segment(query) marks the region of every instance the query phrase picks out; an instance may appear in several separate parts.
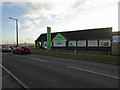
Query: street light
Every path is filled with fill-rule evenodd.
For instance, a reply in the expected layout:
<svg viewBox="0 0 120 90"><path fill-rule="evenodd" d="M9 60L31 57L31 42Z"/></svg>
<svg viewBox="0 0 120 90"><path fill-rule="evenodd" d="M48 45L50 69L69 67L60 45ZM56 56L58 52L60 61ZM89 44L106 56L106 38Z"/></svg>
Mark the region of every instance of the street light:
<svg viewBox="0 0 120 90"><path fill-rule="evenodd" d="M10 17L8 18L16 21L16 36L17 46L18 48L18 20L14 18Z"/></svg>

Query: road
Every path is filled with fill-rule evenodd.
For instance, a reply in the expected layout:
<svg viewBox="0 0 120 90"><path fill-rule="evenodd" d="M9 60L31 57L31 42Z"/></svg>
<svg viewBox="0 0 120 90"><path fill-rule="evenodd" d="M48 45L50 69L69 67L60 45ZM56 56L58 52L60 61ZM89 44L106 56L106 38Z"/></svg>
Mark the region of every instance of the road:
<svg viewBox="0 0 120 90"><path fill-rule="evenodd" d="M4 70L2 70L2 84L3 82L2 86L3 90L5 88L21 88L19 89L24 90L24 88L17 82L15 82L17 81L13 79L15 78L13 78ZM1 67L0 66L0 68L1 68Z"/></svg>
<svg viewBox="0 0 120 90"><path fill-rule="evenodd" d="M10 53L3 53L2 58L2 65L7 69L23 83L29 88L118 88L118 80L120 80L120 79L118 76L118 65L112 64L103 63L97 62L87 61L80 59L82 60L76 60L66 59L62 58L45 56L29 54L25 55L17 55ZM3 84L5 84L4 82Z"/></svg>

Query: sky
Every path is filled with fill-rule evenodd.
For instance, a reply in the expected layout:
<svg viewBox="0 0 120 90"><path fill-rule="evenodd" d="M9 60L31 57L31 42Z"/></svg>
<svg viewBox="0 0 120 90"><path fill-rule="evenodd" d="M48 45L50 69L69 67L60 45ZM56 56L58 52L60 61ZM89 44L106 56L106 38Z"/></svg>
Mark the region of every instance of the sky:
<svg viewBox="0 0 120 90"><path fill-rule="evenodd" d="M0 40L0 45L1 43L6 44L14 44L15 41L16 43L16 35L15 20L12 20L8 18L10 17L14 17L12 18L18 19L19 25L18 23L19 29L19 43L34 43L34 41L41 35L39 34L46 33L47 31L47 26L51 27L51 32L57 32L68 31L81 30L88 29L99 28L112 27L113 29L113 31L118 31L118 4L119 0L2 0L1 4L0 2L1 11L0 9L2 18L0 24L2 28L0 28L2 32L2 40Z"/></svg>

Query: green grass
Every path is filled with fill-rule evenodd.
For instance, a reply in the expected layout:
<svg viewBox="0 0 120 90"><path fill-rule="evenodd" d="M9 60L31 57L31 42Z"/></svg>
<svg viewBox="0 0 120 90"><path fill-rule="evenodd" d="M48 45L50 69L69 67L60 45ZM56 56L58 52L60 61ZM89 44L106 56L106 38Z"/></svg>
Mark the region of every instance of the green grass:
<svg viewBox="0 0 120 90"><path fill-rule="evenodd" d="M120 59L118 62L118 57L116 56L100 55L86 54L80 54L76 53L78 54L70 53L56 52L32 52L32 54L36 54L43 55L52 56L65 58L74 59L79 59L77 60L82 59L86 60L84 59L89 60L93 60L96 61L94 60L99 61L109 62L120 63Z"/></svg>

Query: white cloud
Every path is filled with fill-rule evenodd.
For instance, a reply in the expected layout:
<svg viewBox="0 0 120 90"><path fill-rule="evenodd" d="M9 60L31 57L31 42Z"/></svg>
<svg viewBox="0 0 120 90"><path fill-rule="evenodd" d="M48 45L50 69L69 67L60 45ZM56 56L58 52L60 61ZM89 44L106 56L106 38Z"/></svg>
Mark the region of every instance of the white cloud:
<svg viewBox="0 0 120 90"><path fill-rule="evenodd" d="M112 25L116 27L115 23L113 23L112 20L115 22L117 20L113 18L118 15L113 15L112 12L117 13L115 12L114 12L116 8L112 9L117 3L119 0L81 0L63 0L65 1L59 0L29 0L29 2L24 1L26 2L23 3L23 1L24 0L16 0L19 2L15 4L14 1L15 0L4 0L7 1L11 1L12 3L8 5L12 6L17 7L23 6L21 7L24 8L24 12L25 11L21 17L20 28L21 30L34 31L38 31L45 32L47 26L52 26L54 30L53 31L59 30L61 31L68 30L72 30L86 28L86 29L91 28L108 26L112 26ZM110 8L111 10L111 12L107 13ZM103 18L103 20L101 19L99 18ZM22 3L19 3L20 2L22 2ZM101 16L103 17L100 17Z"/></svg>
<svg viewBox="0 0 120 90"><path fill-rule="evenodd" d="M114 32L115 31L119 30L117 29L118 25L118 15L117 4L119 0L5 0L2 2L8 2L10 3L6 5L10 8L12 7L17 8L21 8L23 9L23 13L22 16L15 17L19 19L19 30L23 30L25 31L20 31L20 42L34 42L35 39L42 33L46 33L47 29L47 26L49 26L52 28L52 32L69 31L87 29L94 28L113 27ZM23 32L27 33L24 35L22 35Z"/></svg>
<svg viewBox="0 0 120 90"><path fill-rule="evenodd" d="M30 3L26 5L29 5L27 11L25 13L24 17L26 17L30 19L32 19L37 18L41 16L46 15L51 11L53 6L51 4L47 3Z"/></svg>
<svg viewBox="0 0 120 90"><path fill-rule="evenodd" d="M33 23L31 21L27 20L25 22L20 24L20 29L23 29L27 31L32 31L35 27Z"/></svg>
<svg viewBox="0 0 120 90"><path fill-rule="evenodd" d="M47 26L48 25L54 25L59 23L66 19L66 17L71 17L72 13L69 10L70 5L73 4L74 0L71 1L73 2L67 2L69 1L63 2L44 2L34 3L36 2L32 3L34 2L28 3L26 3L27 9L27 10L24 14L22 18L25 18L22 20L24 20L22 24L25 24L20 26L23 26L20 28L25 29L29 30L28 29L32 30L33 28L34 27L43 28ZM29 20L29 22L26 22L26 20Z"/></svg>
<svg viewBox="0 0 120 90"><path fill-rule="evenodd" d="M2 2L39 2L39 0L2 0Z"/></svg>

